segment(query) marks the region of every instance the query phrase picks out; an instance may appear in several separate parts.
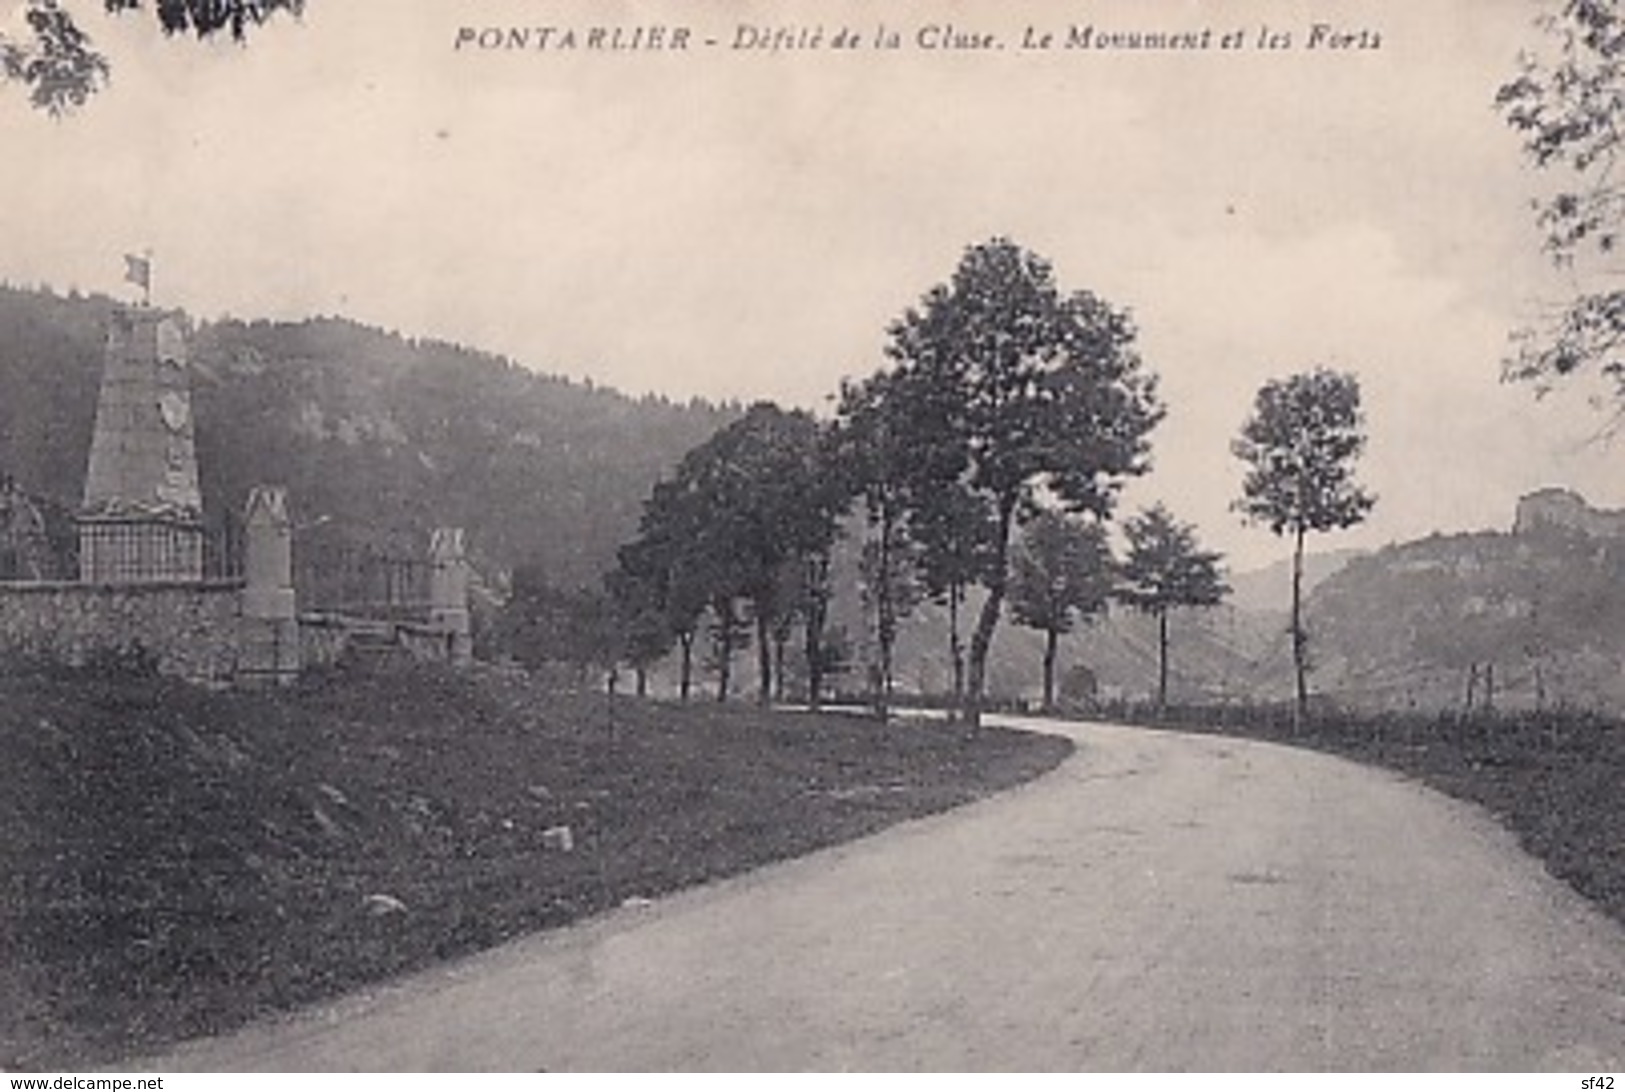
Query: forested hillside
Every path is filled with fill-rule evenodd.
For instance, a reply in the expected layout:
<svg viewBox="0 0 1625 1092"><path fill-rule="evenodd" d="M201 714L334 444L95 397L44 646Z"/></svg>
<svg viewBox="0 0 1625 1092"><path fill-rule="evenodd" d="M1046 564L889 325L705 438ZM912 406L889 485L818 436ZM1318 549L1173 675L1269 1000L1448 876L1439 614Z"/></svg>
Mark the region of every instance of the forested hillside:
<svg viewBox="0 0 1625 1092"><path fill-rule="evenodd" d="M295 323L223 321L199 325L192 340L193 392L205 506L215 514L240 508L249 487L260 482L287 485L296 521L360 539L423 542L433 525L464 525L477 560L488 575L533 562L560 585L593 582L633 530L651 485L686 452L739 412L738 406L641 398L530 371L505 359L454 345L408 338L335 317ZM30 492L73 506L80 496L93 423L109 299L0 287L0 466Z"/></svg>
<svg viewBox="0 0 1625 1092"><path fill-rule="evenodd" d="M1318 587L1310 603L1310 629L1316 660L1317 688L1355 706L1435 708L1492 703L1498 707L1566 706L1620 708L1625 698L1625 539L1595 538L1558 529L1526 534L1485 532L1436 536L1389 547L1355 560Z"/></svg>

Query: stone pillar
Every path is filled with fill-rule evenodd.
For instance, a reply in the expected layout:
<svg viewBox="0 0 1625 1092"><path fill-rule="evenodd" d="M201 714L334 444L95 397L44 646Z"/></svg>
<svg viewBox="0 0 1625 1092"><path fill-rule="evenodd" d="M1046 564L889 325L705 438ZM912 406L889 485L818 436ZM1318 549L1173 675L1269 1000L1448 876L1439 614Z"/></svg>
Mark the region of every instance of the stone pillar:
<svg viewBox="0 0 1625 1092"><path fill-rule="evenodd" d="M471 622L468 601L469 571L462 528L436 528L431 535L429 553L431 565L430 608L430 622L447 633L449 661L455 666L464 666L472 660Z"/></svg>
<svg viewBox="0 0 1625 1092"><path fill-rule="evenodd" d="M249 679L290 683L296 679L301 664L296 599L292 579L291 523L287 514L285 489L260 485L251 491L245 510L244 558L246 582L242 593L244 638L239 659L239 672Z"/></svg>

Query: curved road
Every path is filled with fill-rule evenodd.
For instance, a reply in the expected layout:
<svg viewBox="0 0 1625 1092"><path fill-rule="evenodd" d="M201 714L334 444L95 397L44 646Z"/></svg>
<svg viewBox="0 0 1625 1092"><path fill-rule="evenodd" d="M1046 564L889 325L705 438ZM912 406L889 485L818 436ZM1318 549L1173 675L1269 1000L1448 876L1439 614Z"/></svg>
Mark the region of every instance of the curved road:
<svg viewBox="0 0 1625 1092"><path fill-rule="evenodd" d="M1001 796L841 847L503 947L377 990L149 1060L153 1069L345 1070L1512 1070L1619 1071L1625 1056L1625 931L1552 879L1484 814L1398 778L1322 755L1223 738L1077 724L1078 754L1049 776Z"/></svg>

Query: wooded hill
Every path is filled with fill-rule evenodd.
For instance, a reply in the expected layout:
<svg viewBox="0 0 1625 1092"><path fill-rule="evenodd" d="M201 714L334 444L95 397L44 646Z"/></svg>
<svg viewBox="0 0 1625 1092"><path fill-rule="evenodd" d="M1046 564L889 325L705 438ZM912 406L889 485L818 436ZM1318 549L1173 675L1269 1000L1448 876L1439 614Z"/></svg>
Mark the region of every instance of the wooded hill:
<svg viewBox="0 0 1625 1092"><path fill-rule="evenodd" d="M1589 536L1555 527L1520 533L1486 531L1436 535L1366 553L1342 552L1323 555L1306 605L1312 691L1339 706L1362 711L1483 708L1520 709L1563 707L1618 711L1625 706L1625 539ZM1174 628L1175 701L1288 701L1292 693L1292 669L1285 611L1251 606L1269 586L1285 590L1289 574L1265 569L1236 579L1248 592L1218 609L1184 612ZM1107 691L1143 697L1154 683L1155 643L1147 621L1115 608L1113 616L1081 631L1065 647L1069 659L1089 665Z"/></svg>
<svg viewBox="0 0 1625 1092"><path fill-rule="evenodd" d="M1440 534L1367 553L1337 550L1315 559L1306 613L1314 694L1339 706L1364 711L1416 709L1426 711L1491 707L1504 710L1538 707L1625 710L1625 539L1588 536L1557 527L1523 533L1481 532ZM1180 611L1172 621L1172 700L1179 703L1291 700L1292 665L1283 600L1289 576L1284 567L1274 566L1232 578L1246 593L1217 608ZM1154 623L1115 604L1108 613L1061 640L1062 676L1082 665L1095 678L1102 697L1146 700L1154 691L1157 666ZM900 687L929 692L946 685L946 612L926 603L902 626L898 654ZM1036 697L1042 636L1015 626L1002 628L990 668L990 692L1004 699Z"/></svg>
<svg viewBox="0 0 1625 1092"><path fill-rule="evenodd" d="M1483 532L1441 535L1389 547L1353 560L1317 588L1310 602L1310 627L1320 687L1346 705L1367 708L1443 708L1492 704L1498 708L1530 708L1538 705L1617 709L1625 706L1625 539L1588 536L1555 527L1524 533Z"/></svg>
<svg viewBox="0 0 1625 1092"><path fill-rule="evenodd" d="M612 390L527 370L506 359L444 342L413 339L337 317L296 322L226 321L199 324L191 341L195 419L205 508L214 515L239 509L254 483L286 484L296 523L321 525L364 540L424 543L433 525L464 526L478 566L489 577L532 562L562 586L594 582L632 532L651 487L687 451L740 412L739 406L628 397ZM107 321L115 302L105 297L0 287L0 469L13 475L25 491L74 507L81 493L95 411Z"/></svg>

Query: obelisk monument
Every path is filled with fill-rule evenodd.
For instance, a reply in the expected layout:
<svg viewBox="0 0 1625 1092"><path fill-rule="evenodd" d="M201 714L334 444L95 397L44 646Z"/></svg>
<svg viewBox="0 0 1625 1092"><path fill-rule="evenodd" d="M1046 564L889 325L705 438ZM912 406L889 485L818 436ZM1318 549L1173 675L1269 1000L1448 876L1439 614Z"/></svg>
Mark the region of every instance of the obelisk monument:
<svg viewBox="0 0 1625 1092"><path fill-rule="evenodd" d="M183 317L145 304L117 307L111 319L79 528L81 580L94 583L166 583L203 578L203 531Z"/></svg>

